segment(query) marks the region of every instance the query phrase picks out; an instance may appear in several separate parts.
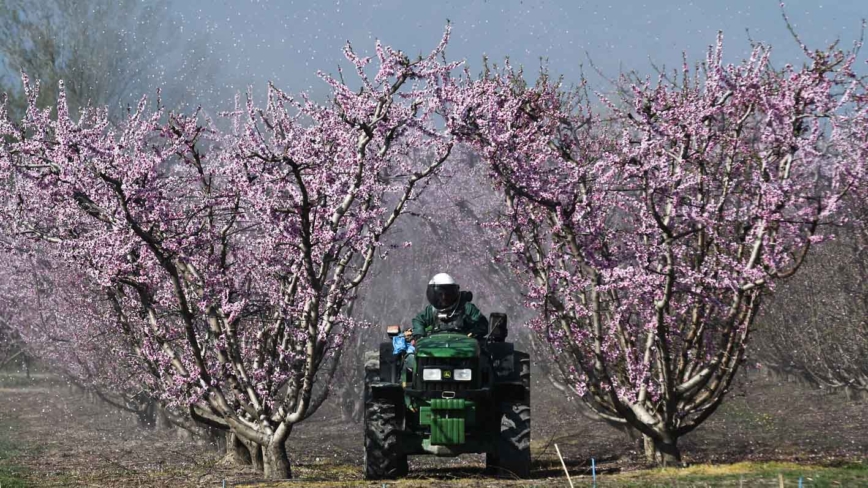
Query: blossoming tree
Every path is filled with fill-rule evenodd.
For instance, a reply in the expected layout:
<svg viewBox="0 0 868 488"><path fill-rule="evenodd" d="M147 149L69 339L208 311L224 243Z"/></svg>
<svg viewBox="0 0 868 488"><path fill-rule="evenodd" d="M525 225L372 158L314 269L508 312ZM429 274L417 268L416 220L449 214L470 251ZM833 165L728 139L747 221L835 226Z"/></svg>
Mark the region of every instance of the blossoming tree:
<svg viewBox="0 0 868 488"><path fill-rule="evenodd" d="M44 248L32 245L30 250L8 249L0 251L0 260L5 264L0 271L0 307L3 311L4 328L13 332L19 348L76 387L116 407L134 414L142 427L155 427L160 411L160 376L155 364L147 361L140 351L142 339L137 333L139 329L124 326L120 309L114 305L117 291L96 286L80 269L44 259ZM182 411L170 413L163 409L163 418L190 430L197 430L195 424Z"/></svg>
<svg viewBox="0 0 868 488"><path fill-rule="evenodd" d="M38 88L26 82L29 107L22 123L13 123L0 113L0 170L4 231L22 242L50 243L48 258L76 265L104 290L110 290L119 333L127 327L140 342L131 349L153 370L153 390L171 405L184 407L194 419L231 432L260 451L267 478L287 478L292 475L285 445L294 425L311 415L320 404L331 375L320 366L357 324L343 313L355 290L365 279L384 237L429 176L436 172L452 151L448 136L435 122L438 88L456 65L440 62L449 32L431 54L413 61L400 52L378 44L375 70L347 45L346 56L359 77L361 88L355 91L340 78L321 75L333 90L327 105L269 87L266 107L257 108L249 97L227 116L231 129L225 133L198 114L187 116L149 109L145 99L117 129L109 124L104 109L87 108L78 121L70 119L61 85L56 119L35 104Z"/></svg>
<svg viewBox="0 0 868 488"><path fill-rule="evenodd" d="M581 396L604 419L632 426L645 436L648 455L670 465L681 461L677 440L703 423L720 405L740 366L764 294L778 279L794 274L819 234L821 224L836 218L841 197L857 185L855 174L864 170L866 155L841 155L852 142L840 122L853 115L861 122L866 114L852 111L859 87L852 70L854 56L840 51L810 52L807 66L772 69L769 48L758 45L747 60L735 65L722 62L722 36L701 67L680 70L655 80L625 80L626 93L619 103L600 95L605 112L593 108L583 86L569 92L544 74L534 87L525 85L521 71L507 68L489 72L479 80L444 91L444 102L451 106L450 128L464 141L474 145L489 165L491 180L502 191L509 213L497 222L509 242L503 252L531 288L534 304L541 312L533 326L552 342Z"/></svg>
<svg viewBox="0 0 868 488"><path fill-rule="evenodd" d="M847 395L868 393L868 284L864 281L868 272L868 176L865 165L858 162L868 160L868 92L862 83L849 93L853 112L835 120L835 130L841 134L839 147L833 156L852 159L853 164L847 165L853 189L843 201L846 218L834 231L835 242L827 244L818 252L811 255L803 273L779 287L761 319L762 326L757 337L762 366L798 376L822 388L843 390Z"/></svg>

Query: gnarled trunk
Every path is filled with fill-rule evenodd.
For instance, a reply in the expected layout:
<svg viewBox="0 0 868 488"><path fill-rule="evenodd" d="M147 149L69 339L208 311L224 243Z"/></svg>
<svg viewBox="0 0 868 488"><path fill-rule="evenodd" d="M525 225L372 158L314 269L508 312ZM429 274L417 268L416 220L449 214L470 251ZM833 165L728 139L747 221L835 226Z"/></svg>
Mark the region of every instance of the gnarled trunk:
<svg viewBox="0 0 868 488"><path fill-rule="evenodd" d="M262 446L251 442L248 446L250 452L252 465L257 471L261 472L265 472L265 465Z"/></svg>
<svg viewBox="0 0 868 488"><path fill-rule="evenodd" d="M253 464L250 448L238 436L231 432L226 432L226 455L225 459L232 464L242 466Z"/></svg>
<svg viewBox="0 0 868 488"><path fill-rule="evenodd" d="M262 448L264 463L264 470L265 478L271 480L288 479L292 478L290 462L284 441L279 439L273 439L270 444Z"/></svg>
<svg viewBox="0 0 868 488"><path fill-rule="evenodd" d="M156 413L156 429L159 430L166 431L174 429L175 427L170 418L169 415L163 407L158 407Z"/></svg>
<svg viewBox="0 0 868 488"><path fill-rule="evenodd" d="M677 439L668 434L661 435L658 439L643 434L642 436L646 461L649 463L658 465L664 467L682 467L681 453L677 445Z"/></svg>
<svg viewBox="0 0 868 488"><path fill-rule="evenodd" d="M266 458L266 452L267 448L236 433L232 432L227 434L227 449L234 458L244 464L251 464L257 471L265 474L266 478L275 479L285 479L289 476L288 461L286 461L287 467L287 476L277 476L284 473L276 473L274 478L269 475L269 466L280 466L280 463L267 465Z"/></svg>
<svg viewBox="0 0 868 488"><path fill-rule="evenodd" d="M138 402L134 406L136 410L137 423L140 428L147 429L153 429L156 425L158 409L158 403L149 397L147 400Z"/></svg>
<svg viewBox="0 0 868 488"><path fill-rule="evenodd" d="M341 391L341 402L340 406L342 423L359 423L362 419L364 407L364 397L361 392L350 386L346 386L346 389L351 391Z"/></svg>

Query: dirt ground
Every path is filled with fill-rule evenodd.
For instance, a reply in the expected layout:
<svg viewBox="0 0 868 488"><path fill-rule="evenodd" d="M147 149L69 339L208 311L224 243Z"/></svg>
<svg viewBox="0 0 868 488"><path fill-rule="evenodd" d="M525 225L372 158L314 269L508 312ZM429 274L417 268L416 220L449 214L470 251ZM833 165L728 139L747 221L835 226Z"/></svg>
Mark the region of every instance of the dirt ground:
<svg viewBox="0 0 868 488"><path fill-rule="evenodd" d="M29 380L17 376L0 376L0 479L4 488L17 485L50 486L209 486L256 484L262 480L256 471L227 464L214 445L179 436L177 432L139 429L131 415L93 401L46 375ZM681 441L686 462L718 464L742 461L796 463L787 474L796 477L800 466L838 466L864 462L868 451L868 410L867 405L791 383L777 381L754 373L746 376L734 389L727 403L701 428ZM483 456L465 456L454 459L411 457L411 486L447 485L478 486L565 486L566 481L553 447L557 443L572 475L588 486L591 458L595 459L600 480L621 480L617 486L651 486L651 482L628 481L645 467L637 449L620 433L604 425L588 420L546 383L537 382L532 400L534 480L523 482L506 482L483 477ZM325 407L313 418L296 429L289 444L295 475L305 485L362 484L362 438L360 425L341 423L333 408ZM868 477L862 481L804 486L868 486Z"/></svg>

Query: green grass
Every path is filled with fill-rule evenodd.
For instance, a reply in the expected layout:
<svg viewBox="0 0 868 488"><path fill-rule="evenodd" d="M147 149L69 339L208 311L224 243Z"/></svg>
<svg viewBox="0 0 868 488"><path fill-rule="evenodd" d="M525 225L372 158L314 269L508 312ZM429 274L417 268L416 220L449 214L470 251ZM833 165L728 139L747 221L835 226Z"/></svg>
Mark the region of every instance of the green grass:
<svg viewBox="0 0 868 488"><path fill-rule="evenodd" d="M796 487L801 476L804 488L841 487L868 487L868 463L852 463L832 466L801 465L793 463L771 462L766 463L742 462L728 465L697 465L681 469L654 469L599 476L597 486L601 488L665 488L751 487L779 487L779 476L783 476L785 487ZM369 486L378 488L384 484L391 488L412 488L426 486L465 488L474 488L483 486L532 487L545 488L567 486L565 476L518 481L504 481L479 476L457 479L406 479L381 482L342 481L325 481L301 480L293 482L258 483L254 485L243 485L258 488L289 488L299 486L307 488L317 488L329 486ZM575 487L592 487L590 476L572 476Z"/></svg>
<svg viewBox="0 0 868 488"><path fill-rule="evenodd" d="M804 487L868 486L868 463L851 463L835 466L802 465L793 463L771 462L765 463L741 462L727 465L698 465L681 469L670 468L635 472L612 477L612 483L599 484L601 486L640 487L662 487L717 486L756 486L776 486L780 475L783 479L786 486L798 487L798 479L802 478Z"/></svg>
<svg viewBox="0 0 868 488"><path fill-rule="evenodd" d="M0 463L0 487L5 488L24 488L30 486L28 482L22 477L24 469L13 465L7 465L4 463Z"/></svg>
<svg viewBox="0 0 868 488"><path fill-rule="evenodd" d="M0 487L5 488L20 488L30 486L24 477L27 471L26 468L17 465L14 458L21 452L10 438L6 434L0 437ZM9 432L9 426L0 424L0 432Z"/></svg>

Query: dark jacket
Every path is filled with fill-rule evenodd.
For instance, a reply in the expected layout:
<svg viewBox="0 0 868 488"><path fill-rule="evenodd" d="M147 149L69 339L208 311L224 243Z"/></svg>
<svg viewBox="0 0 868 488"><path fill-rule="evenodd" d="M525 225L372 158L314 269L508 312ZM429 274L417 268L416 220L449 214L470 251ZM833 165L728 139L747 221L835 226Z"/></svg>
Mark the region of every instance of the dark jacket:
<svg viewBox="0 0 868 488"><path fill-rule="evenodd" d="M474 304L467 300L462 295L461 302L458 306L463 312L450 323L440 325L441 328L457 328L461 331L467 334L471 334L475 337L479 338L487 334L489 325L487 319ZM429 305L412 320L413 335L417 337L422 337L431 333L438 325L437 313L433 306Z"/></svg>

